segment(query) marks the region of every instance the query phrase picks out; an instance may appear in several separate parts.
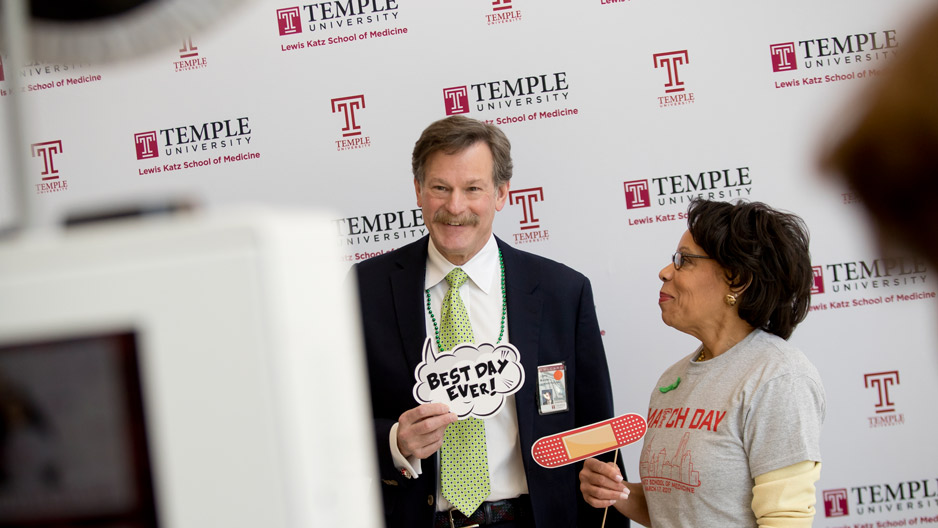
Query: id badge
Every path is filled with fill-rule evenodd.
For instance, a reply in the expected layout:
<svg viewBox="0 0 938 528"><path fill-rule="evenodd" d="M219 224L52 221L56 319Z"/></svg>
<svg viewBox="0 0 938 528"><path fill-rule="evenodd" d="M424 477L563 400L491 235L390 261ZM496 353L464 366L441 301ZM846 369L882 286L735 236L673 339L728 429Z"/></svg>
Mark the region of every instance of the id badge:
<svg viewBox="0 0 938 528"><path fill-rule="evenodd" d="M541 415L567 411L568 409L568 401L566 389L565 364L564 362L554 364L538 366L538 390L539 412Z"/></svg>

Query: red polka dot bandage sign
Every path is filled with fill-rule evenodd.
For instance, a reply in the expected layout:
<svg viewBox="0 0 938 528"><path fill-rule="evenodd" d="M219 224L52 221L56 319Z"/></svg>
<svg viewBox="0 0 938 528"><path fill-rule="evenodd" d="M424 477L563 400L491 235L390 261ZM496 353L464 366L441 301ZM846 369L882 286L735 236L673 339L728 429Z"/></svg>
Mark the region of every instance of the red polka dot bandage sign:
<svg viewBox="0 0 938 528"><path fill-rule="evenodd" d="M611 419L541 438L532 447L532 454L535 461L540 465L547 468L554 468L569 464L625 446L640 440L645 434L647 427L646 419L638 414L630 413Z"/></svg>

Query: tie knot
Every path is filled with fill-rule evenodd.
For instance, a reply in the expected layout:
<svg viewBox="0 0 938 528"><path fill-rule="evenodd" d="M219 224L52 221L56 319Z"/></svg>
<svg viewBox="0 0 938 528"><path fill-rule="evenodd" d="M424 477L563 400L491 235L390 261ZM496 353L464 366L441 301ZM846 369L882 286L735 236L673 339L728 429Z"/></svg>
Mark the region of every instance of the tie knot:
<svg viewBox="0 0 938 528"><path fill-rule="evenodd" d="M457 267L452 270L446 275L445 279L451 288L459 289L467 280L468 276L462 269Z"/></svg>

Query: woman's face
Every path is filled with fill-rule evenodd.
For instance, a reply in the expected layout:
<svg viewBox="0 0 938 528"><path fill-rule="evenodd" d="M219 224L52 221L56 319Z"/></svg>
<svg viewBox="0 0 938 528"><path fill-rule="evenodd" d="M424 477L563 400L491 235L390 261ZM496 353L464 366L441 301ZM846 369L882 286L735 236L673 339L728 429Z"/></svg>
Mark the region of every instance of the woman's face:
<svg viewBox="0 0 938 528"><path fill-rule="evenodd" d="M723 268L714 260L699 258L685 258L683 264L678 271L670 261L659 273L659 278L662 282L658 303L662 313L662 320L669 326L699 338L719 330L727 315L728 306L724 302L724 298L730 291ZM695 243L689 231L685 231L676 250L686 254L707 256L703 249Z"/></svg>

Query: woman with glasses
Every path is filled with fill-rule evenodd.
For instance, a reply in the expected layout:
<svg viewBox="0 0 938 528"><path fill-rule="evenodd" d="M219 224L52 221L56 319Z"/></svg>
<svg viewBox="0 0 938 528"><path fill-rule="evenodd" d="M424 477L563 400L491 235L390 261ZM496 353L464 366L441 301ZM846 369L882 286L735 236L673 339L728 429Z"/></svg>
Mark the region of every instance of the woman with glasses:
<svg viewBox="0 0 938 528"><path fill-rule="evenodd" d="M589 459L580 474L581 492L592 507L610 507L644 525L658 527L788 527L811 526L815 512L815 484L820 474L820 431L825 412L825 395L818 372L801 351L786 341L808 312L813 277L807 229L800 217L773 209L762 203L736 203L696 200L689 206L688 227L670 261L658 274L662 283L658 303L666 325L699 339L700 345L664 372L651 394L646 435L640 461L641 483L625 483L615 465Z"/></svg>

